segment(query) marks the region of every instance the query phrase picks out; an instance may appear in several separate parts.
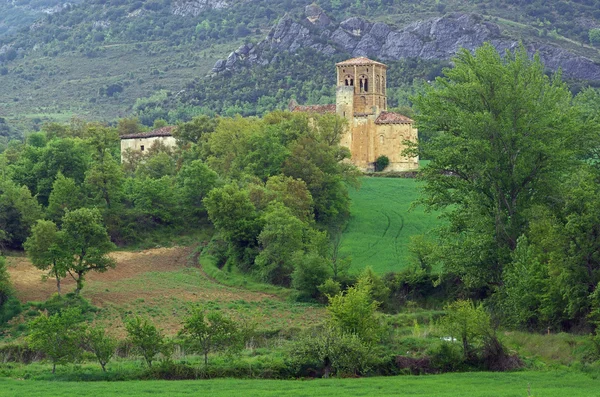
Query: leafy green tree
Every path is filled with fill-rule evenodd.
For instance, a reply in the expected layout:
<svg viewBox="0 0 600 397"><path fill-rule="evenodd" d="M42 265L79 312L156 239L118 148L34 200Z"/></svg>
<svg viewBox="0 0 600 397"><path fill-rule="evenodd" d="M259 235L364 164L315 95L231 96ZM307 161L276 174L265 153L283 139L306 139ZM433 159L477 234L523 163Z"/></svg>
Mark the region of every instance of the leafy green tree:
<svg viewBox="0 0 600 397"><path fill-rule="evenodd" d="M203 115L194 117L191 121L184 123L178 124L173 133L174 136L178 141L180 145L188 143L198 144L202 139L206 139L209 134L215 131L218 124L218 119Z"/></svg>
<svg viewBox="0 0 600 397"><path fill-rule="evenodd" d="M206 217L206 212L203 201L210 191L217 185L218 177L217 173L211 169L200 160L194 160L188 164L184 164L176 176L176 182L186 211L196 219L203 216Z"/></svg>
<svg viewBox="0 0 600 397"><path fill-rule="evenodd" d="M208 366L208 354L212 352L224 351L227 350L231 352L240 350L243 346L242 334L239 328L235 322L220 312L214 311L206 313L200 308L195 308L185 320L180 334L185 336L188 340L192 349L204 355L205 366Z"/></svg>
<svg viewBox="0 0 600 397"><path fill-rule="evenodd" d="M36 221L42 217L42 212L41 208L26 186L19 187L9 180L0 181L0 245L19 250L30 233L31 228Z"/></svg>
<svg viewBox="0 0 600 397"><path fill-rule="evenodd" d="M454 59L455 66L415 98L420 129L435 133L434 137L422 145L422 155L432 161L420 172L420 178L425 181L421 203L432 209L445 209L444 216L450 222L441 234L445 239L439 248L444 251L445 271L458 275L467 289L485 292L501 284L502 269L511 259L511 254L527 224L527 211L550 196L561 173L566 172L574 155L580 146L576 113L571 105L571 94L558 73L551 79L545 75L543 66L537 56L531 60L523 47L502 57L491 44L485 44L472 54L464 49Z"/></svg>
<svg viewBox="0 0 600 397"><path fill-rule="evenodd" d="M491 322L490 317L481 304L475 306L472 301L466 300L461 300L448 304L445 308L446 314L440 321L439 325L442 332L451 337L461 342L465 360L473 359L474 350L474 346L478 344L481 345L486 337L492 333Z"/></svg>
<svg viewBox="0 0 600 397"><path fill-rule="evenodd" d="M90 271L105 272L109 269L115 267L115 262L107 254L115 247L110 241L100 213L97 209L82 208L73 211L67 212L63 218L61 231L63 235L62 250L67 254L69 261L66 267L67 272L76 282L76 286L75 293L78 295L83 287L85 277Z"/></svg>
<svg viewBox="0 0 600 397"><path fill-rule="evenodd" d="M158 354L164 352L166 347L166 341L164 336L148 319L137 316L125 321L125 327L128 335L128 339L134 348L144 359L148 367L152 367L152 363Z"/></svg>
<svg viewBox="0 0 600 397"><path fill-rule="evenodd" d="M77 209L84 206L84 198L81 189L72 178L67 178L59 172L53 184L51 195L50 193L48 206L46 209L46 215L53 221L60 224L62 218L67 211Z"/></svg>
<svg viewBox="0 0 600 397"><path fill-rule="evenodd" d="M59 296L61 293L61 279L66 277L69 260L68 254L65 252L64 247L63 233L59 231L55 223L51 221L43 220L39 220L32 229L32 235L24 242L24 247L30 260L35 267L41 270L48 271L48 276L54 277L56 281L57 289Z"/></svg>
<svg viewBox="0 0 600 397"><path fill-rule="evenodd" d="M242 270L249 271L258 252L258 237L263 227L264 222L250 199L249 192L232 183L219 188L212 189L204 201L210 219L223 238L229 244L230 258Z"/></svg>
<svg viewBox="0 0 600 397"><path fill-rule="evenodd" d="M361 340L367 343L374 343L380 338L381 332L381 326L376 312L379 305L379 302L373 300L371 293L371 285L367 282L363 282L351 287L335 296L329 298L329 303L327 310L330 317L330 323L344 333L353 334L357 335Z"/></svg>
<svg viewBox="0 0 600 397"><path fill-rule="evenodd" d="M291 363L297 367L318 365L323 371L323 377L327 378L331 375L356 376L366 374L378 358L372 346L364 341L356 334L343 332L338 328L327 325L324 329L308 331L290 345L289 355Z"/></svg>
<svg viewBox="0 0 600 397"><path fill-rule="evenodd" d="M261 250L255 261L257 269L262 276L264 280L277 284L289 286L291 275L294 269L292 259L295 252L301 252L305 246L303 239L306 229L306 225L292 214L290 210L281 204L273 204L268 210L264 217L264 226L258 237Z"/></svg>
<svg viewBox="0 0 600 397"><path fill-rule="evenodd" d="M46 314L42 314L31 321L29 324L30 333L27 338L29 344L32 349L42 351L52 362L53 366L52 373L55 373L57 364L66 364L72 362L79 357L81 350L80 344L82 339L81 316L79 309L74 308L70 308L50 316Z"/></svg>
<svg viewBox="0 0 600 397"><path fill-rule="evenodd" d="M588 33L590 43L595 46L596 46L600 45L600 29L596 28L592 29L590 29Z"/></svg>
<svg viewBox="0 0 600 397"><path fill-rule="evenodd" d="M88 328L85 332L84 338L84 342L86 349L92 352L96 357L103 371L106 372L106 365L112 358L115 352L118 342L115 338L106 333L105 329L97 326L92 328Z"/></svg>
<svg viewBox="0 0 600 397"><path fill-rule="evenodd" d="M0 256L0 312L3 307L8 301L13 292L12 287L10 283L10 278L7 270L5 258Z"/></svg>
<svg viewBox="0 0 600 397"><path fill-rule="evenodd" d="M330 276L330 267L327 259L315 252L306 253L302 251L298 251L292 256L293 272L291 276L293 287L300 292L300 299L315 299L320 296L320 291L319 287L325 283Z"/></svg>

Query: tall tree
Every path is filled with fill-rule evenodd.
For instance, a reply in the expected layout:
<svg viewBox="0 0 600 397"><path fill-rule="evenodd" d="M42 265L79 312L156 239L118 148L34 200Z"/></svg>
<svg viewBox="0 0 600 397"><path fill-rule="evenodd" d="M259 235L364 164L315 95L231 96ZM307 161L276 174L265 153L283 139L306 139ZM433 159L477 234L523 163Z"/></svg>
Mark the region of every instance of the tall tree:
<svg viewBox="0 0 600 397"><path fill-rule="evenodd" d="M115 262L107 254L115 247L110 241L100 213L97 209L82 208L77 210L69 212L63 217L62 228L63 238L62 249L68 254L69 262L66 266L67 272L76 282L77 286L74 293L79 294L83 287L86 274L91 271L104 272L111 268L115 268Z"/></svg>
<svg viewBox="0 0 600 397"><path fill-rule="evenodd" d="M61 279L66 277L68 258L63 246L63 234L57 228L55 222L40 219L32 229L32 235L24 242L24 247L33 265L39 269L48 271L48 275L55 278L57 287L58 294L61 294Z"/></svg>
<svg viewBox="0 0 600 397"><path fill-rule="evenodd" d="M450 222L442 234L445 238L444 251L445 270L457 274L467 288L478 289L482 292L501 284L502 269L511 259L511 254L527 224L526 213L534 205L547 199L554 188L556 179L570 166L574 151L578 149L576 114L571 104L571 95L558 72L552 79L545 75L543 66L537 56L531 60L523 47L501 56L489 42L471 54L468 50L462 50L454 59L455 66L445 71L445 77L440 77L414 100L418 110L417 118L420 128L433 134L432 138L422 145L422 155L432 161L420 174L425 183L421 202L431 209L445 209L444 215Z"/></svg>

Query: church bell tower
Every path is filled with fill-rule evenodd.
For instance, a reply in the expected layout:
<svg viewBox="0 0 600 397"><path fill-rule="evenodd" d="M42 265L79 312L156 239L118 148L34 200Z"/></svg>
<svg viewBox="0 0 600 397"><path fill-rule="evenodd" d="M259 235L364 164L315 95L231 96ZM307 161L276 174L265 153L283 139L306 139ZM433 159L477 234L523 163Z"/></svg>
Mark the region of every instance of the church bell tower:
<svg viewBox="0 0 600 397"><path fill-rule="evenodd" d="M386 86L386 65L369 59L365 57L358 57L342 62L336 64L337 74L336 109L339 115L350 120L356 115L374 115L377 117L381 111L387 110Z"/></svg>

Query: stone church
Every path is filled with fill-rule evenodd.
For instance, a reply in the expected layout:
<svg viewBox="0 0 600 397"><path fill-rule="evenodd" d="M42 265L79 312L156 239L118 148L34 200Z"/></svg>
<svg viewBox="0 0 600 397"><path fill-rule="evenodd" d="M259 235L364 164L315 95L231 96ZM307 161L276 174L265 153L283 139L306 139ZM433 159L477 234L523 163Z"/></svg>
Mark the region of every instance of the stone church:
<svg viewBox="0 0 600 397"><path fill-rule="evenodd" d="M387 65L369 59L365 57L358 57L336 64L337 78L336 105L320 105L302 106L291 102L289 110L297 112L320 113L336 113L341 117L347 119L349 127L341 141L341 145L349 148L351 152L351 161L362 171L374 171L375 161L381 156L386 156L389 160L389 164L383 172L417 170L419 165L417 157L408 157L401 154L406 147L405 141L417 142L418 133L417 129L413 127L413 120L403 115L387 111L386 78Z"/></svg>

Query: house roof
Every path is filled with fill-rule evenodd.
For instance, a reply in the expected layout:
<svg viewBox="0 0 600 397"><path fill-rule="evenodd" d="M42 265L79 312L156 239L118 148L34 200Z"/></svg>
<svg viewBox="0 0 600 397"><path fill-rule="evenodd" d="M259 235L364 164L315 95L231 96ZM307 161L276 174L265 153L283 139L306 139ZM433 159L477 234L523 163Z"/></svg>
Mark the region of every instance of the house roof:
<svg viewBox="0 0 600 397"><path fill-rule="evenodd" d="M167 137L172 136L172 132L175 126L167 126L148 132L140 133L128 134L120 136L120 139L137 139L141 138L162 137Z"/></svg>
<svg viewBox="0 0 600 397"><path fill-rule="evenodd" d="M336 113L336 104L328 104L326 105L296 105L290 110L293 112L298 112L317 113L321 114L330 113Z"/></svg>
<svg viewBox="0 0 600 397"><path fill-rule="evenodd" d="M375 65L382 66L387 68L387 65L384 64L370 59L366 57L357 57L341 62L337 63L336 66L355 66L368 65Z"/></svg>
<svg viewBox="0 0 600 397"><path fill-rule="evenodd" d="M409 124L413 123L413 120L403 115L398 113L382 111L378 117L375 121L376 124Z"/></svg>

